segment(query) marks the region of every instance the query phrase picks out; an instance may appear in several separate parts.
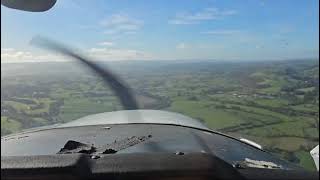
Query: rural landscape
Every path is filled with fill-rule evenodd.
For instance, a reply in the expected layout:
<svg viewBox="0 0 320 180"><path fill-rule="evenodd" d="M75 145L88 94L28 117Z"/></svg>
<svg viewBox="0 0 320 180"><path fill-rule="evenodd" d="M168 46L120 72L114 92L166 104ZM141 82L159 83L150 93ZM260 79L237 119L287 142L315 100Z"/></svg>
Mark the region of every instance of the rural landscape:
<svg viewBox="0 0 320 180"><path fill-rule="evenodd" d="M310 170L315 170L314 164L309 152L314 147L319 144L319 60L308 60L296 60L245 62L201 61L135 61L102 63L116 73L133 89L141 109L157 109L176 112L189 116L202 122L211 129L237 137L243 137L256 142L274 154ZM121 110L121 104L111 91L103 82L101 78L94 75L78 64L70 62L48 62L44 63L3 63L1 69L1 136L29 128L71 121L87 115L103 112Z"/></svg>

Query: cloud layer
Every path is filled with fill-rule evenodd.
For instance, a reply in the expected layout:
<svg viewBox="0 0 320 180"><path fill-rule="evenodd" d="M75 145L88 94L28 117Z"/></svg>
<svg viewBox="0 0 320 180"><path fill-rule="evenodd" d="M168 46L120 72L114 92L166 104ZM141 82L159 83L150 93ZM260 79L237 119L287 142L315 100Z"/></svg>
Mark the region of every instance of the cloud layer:
<svg viewBox="0 0 320 180"><path fill-rule="evenodd" d="M241 33L243 31L237 30L212 30L210 31L202 32L202 34L215 35L233 35Z"/></svg>
<svg viewBox="0 0 320 180"><path fill-rule="evenodd" d="M169 24L183 25L184 24L195 24L199 23L203 21L216 20L224 18L224 17L233 15L237 13L235 10L221 10L217 8L207 8L203 10L195 13L177 13L175 17L173 19L169 20Z"/></svg>
<svg viewBox="0 0 320 180"><path fill-rule="evenodd" d="M149 53L147 53L142 51L131 49L124 49L110 48L105 47L101 48L92 48L82 51L90 57L94 58L96 60L107 61L130 60L147 60L155 58ZM48 54L43 54L26 51L17 50L12 48L2 48L1 51L1 62L9 63L12 62L39 62L62 61L70 61L71 59L65 57L60 55L47 53Z"/></svg>
<svg viewBox="0 0 320 180"><path fill-rule="evenodd" d="M109 41L103 41L105 42L100 42L99 45L104 46L114 46L114 43Z"/></svg>
<svg viewBox="0 0 320 180"><path fill-rule="evenodd" d="M28 51L24 51L11 48L1 48L1 62L31 62L50 61L64 61L64 59L62 56L50 54L43 54L33 53Z"/></svg>
<svg viewBox="0 0 320 180"><path fill-rule="evenodd" d="M96 59L105 61L106 60L145 60L152 59L153 57L151 54L141 51L130 49L125 49L107 48L92 48L88 50L88 54L92 57L96 58Z"/></svg>
<svg viewBox="0 0 320 180"><path fill-rule="evenodd" d="M142 20L136 19L124 14L114 14L107 18L106 18L100 22L100 25L106 29L104 32L106 34L120 34L118 33L127 34L133 34L137 32L138 30L142 28L143 24L144 24Z"/></svg>
<svg viewBox="0 0 320 180"><path fill-rule="evenodd" d="M188 45L187 44L182 42L182 43L177 44L176 48L179 49L184 49L188 48Z"/></svg>

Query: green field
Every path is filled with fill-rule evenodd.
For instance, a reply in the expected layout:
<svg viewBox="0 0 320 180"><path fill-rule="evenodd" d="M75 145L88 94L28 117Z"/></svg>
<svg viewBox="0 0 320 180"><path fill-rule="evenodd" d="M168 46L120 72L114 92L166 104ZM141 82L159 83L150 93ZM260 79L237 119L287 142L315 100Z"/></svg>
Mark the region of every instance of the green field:
<svg viewBox="0 0 320 180"><path fill-rule="evenodd" d="M20 130L21 130L21 124L17 121L9 118L5 116L1 116L1 133L4 134L8 134L12 133L17 132Z"/></svg>
<svg viewBox="0 0 320 180"><path fill-rule="evenodd" d="M131 63L130 66L115 64L111 67L132 87L141 108L166 110L180 113L191 117L200 121L212 129L237 137L244 137L252 140L260 144L267 150L309 170L314 170L314 164L309 154L310 150L319 143L319 90L318 61L308 60L304 61L284 61L264 63L246 62L233 63L205 62L174 63L152 62ZM1 80L2 85L1 104L1 135L17 132L23 129L46 125L71 121L87 115L110 111L121 110L121 105L109 88L104 86L101 79L87 73L66 63L65 68L55 68L55 64L48 66L44 64L36 66L24 65L24 71L19 72L13 76L10 70L11 66L1 67L4 75ZM26 76L23 72L33 72Z"/></svg>

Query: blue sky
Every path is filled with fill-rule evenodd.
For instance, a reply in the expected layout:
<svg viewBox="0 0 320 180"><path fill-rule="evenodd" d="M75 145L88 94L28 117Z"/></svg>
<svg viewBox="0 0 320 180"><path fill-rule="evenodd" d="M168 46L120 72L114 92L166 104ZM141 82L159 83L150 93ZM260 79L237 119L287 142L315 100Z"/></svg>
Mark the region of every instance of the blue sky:
<svg viewBox="0 0 320 180"><path fill-rule="evenodd" d="M32 38L39 35L60 41L79 49L90 56L100 60L171 60L184 59L247 60L263 60L309 58L318 58L319 48L319 0L313 0L182 0L160 0L156 1L142 0L59 0L52 10L42 13L34 13L19 11L1 7L1 62L59 60L64 58L30 46L29 42Z"/></svg>

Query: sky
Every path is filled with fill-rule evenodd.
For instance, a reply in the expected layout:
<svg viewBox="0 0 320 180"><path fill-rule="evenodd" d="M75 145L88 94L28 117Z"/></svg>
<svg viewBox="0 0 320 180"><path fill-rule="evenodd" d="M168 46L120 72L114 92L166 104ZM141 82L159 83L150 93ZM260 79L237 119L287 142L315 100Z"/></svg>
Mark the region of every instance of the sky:
<svg viewBox="0 0 320 180"><path fill-rule="evenodd" d="M1 6L1 62L27 62L50 61L65 61L65 57L31 46L30 41L37 36L41 36L56 40L79 50L83 53L98 60L108 61L131 60L246 60L265 61L269 60L319 58L319 0L151 0L57 0L56 5L47 12L37 13L19 11Z"/></svg>

